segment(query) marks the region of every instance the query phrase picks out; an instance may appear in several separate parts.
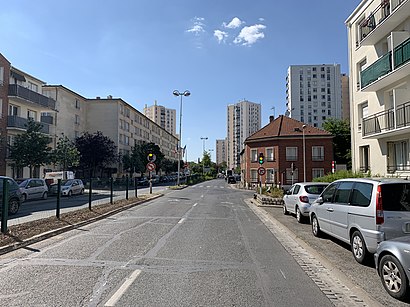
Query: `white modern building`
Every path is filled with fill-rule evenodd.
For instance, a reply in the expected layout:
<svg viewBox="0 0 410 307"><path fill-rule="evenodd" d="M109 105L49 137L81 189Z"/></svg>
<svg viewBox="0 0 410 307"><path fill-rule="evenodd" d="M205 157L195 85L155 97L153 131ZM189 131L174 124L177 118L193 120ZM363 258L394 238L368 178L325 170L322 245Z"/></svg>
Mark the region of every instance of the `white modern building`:
<svg viewBox="0 0 410 307"><path fill-rule="evenodd" d="M261 128L261 104L251 102L246 100L243 100L235 104L228 105L227 110L227 138L226 145L227 165L228 169L234 169L240 166L240 154L244 146L244 142L246 138L257 131Z"/></svg>
<svg viewBox="0 0 410 307"><path fill-rule="evenodd" d="M216 143L216 164L219 165L227 161L226 154L226 143L227 143L226 139L222 139L218 140L217 138Z"/></svg>
<svg viewBox="0 0 410 307"><path fill-rule="evenodd" d="M164 129L170 133L176 135L176 109L169 109L157 104L157 102L155 99L154 105L148 107L146 104L143 111L144 115L150 119Z"/></svg>
<svg viewBox="0 0 410 307"><path fill-rule="evenodd" d="M410 132L410 0L363 0L345 22L348 29L350 82L350 107L352 142L352 165L354 170L369 171L374 175L401 177L410 176L410 161L409 154Z"/></svg>
<svg viewBox="0 0 410 307"><path fill-rule="evenodd" d="M287 108L286 115L297 120L316 127L322 127L323 122L328 118L342 118L342 89L340 68L340 64L323 64L321 65L293 65L289 67L286 80Z"/></svg>

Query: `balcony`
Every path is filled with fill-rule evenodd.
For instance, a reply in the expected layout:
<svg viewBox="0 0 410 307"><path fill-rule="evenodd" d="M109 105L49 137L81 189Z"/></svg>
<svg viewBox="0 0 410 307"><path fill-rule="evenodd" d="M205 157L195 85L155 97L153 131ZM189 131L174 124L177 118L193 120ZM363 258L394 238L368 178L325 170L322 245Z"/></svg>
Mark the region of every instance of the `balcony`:
<svg viewBox="0 0 410 307"><path fill-rule="evenodd" d="M357 46L362 45L374 45L389 34L396 26L408 18L408 13L410 10L410 0L381 0L381 4L362 21L359 26L359 37L356 43Z"/></svg>
<svg viewBox="0 0 410 307"><path fill-rule="evenodd" d="M8 116L8 120L7 125L8 128L15 128L27 130L28 123L28 119L16 116ZM50 128L48 124L47 123L39 122L35 122L42 125L42 127L40 131L41 132L45 134L50 134Z"/></svg>
<svg viewBox="0 0 410 307"><path fill-rule="evenodd" d="M10 84L9 87L8 96L11 96L21 98L25 100L39 105L47 108L55 110L56 103L54 99L50 98L19 85L15 84Z"/></svg>
<svg viewBox="0 0 410 307"><path fill-rule="evenodd" d="M408 133L408 129L405 128L410 127L410 101L400 105L396 108L395 112L393 108L380 112L370 116L363 119L362 128L362 132L363 138L379 138L383 137L396 135L401 134L404 132Z"/></svg>
<svg viewBox="0 0 410 307"><path fill-rule="evenodd" d="M362 91L366 92L379 90L392 83L408 76L410 69L410 47L410 37L393 49L393 52L388 52L360 73L361 87Z"/></svg>

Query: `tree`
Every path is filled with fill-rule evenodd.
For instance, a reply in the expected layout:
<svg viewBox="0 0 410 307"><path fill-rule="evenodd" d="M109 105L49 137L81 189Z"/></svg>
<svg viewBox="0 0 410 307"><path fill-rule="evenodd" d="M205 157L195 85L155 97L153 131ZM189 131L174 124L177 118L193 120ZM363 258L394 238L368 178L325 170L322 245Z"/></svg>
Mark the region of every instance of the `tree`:
<svg viewBox="0 0 410 307"><path fill-rule="evenodd" d="M171 160L167 159L163 159L163 160L161 163L161 170L165 172L165 174L169 174L173 172L177 172L178 162L176 161Z"/></svg>
<svg viewBox="0 0 410 307"><path fill-rule="evenodd" d="M147 157L149 153L153 153L156 157L155 163L158 171L162 167L162 163L164 159L164 154L160 150L159 146L154 143L143 142L143 143L138 144L132 148L131 154L129 160L129 166L133 171L135 168L135 172L139 172L144 173L146 170L146 165L148 162Z"/></svg>
<svg viewBox="0 0 410 307"><path fill-rule="evenodd" d="M90 134L87 132L82 135L75 140L75 145L78 150L80 154L80 166L84 169L88 169L90 173L90 177L93 177L94 173L95 173L97 168L102 168L111 164L118 161L117 147L113 141L108 137L103 135L101 131L97 131L96 133Z"/></svg>
<svg viewBox="0 0 410 307"><path fill-rule="evenodd" d="M33 168L46 164L50 162L50 156L51 148L48 144L52 141L50 137L41 132L43 125L35 122L31 119L29 119L27 125L26 124L27 129L24 133L17 135L14 142L10 147L10 159L13 160L14 165L18 167L29 167L30 178L33 176Z"/></svg>
<svg viewBox="0 0 410 307"><path fill-rule="evenodd" d="M70 141L68 137L63 134L58 141L55 149L52 153L52 160L54 164L59 164L63 172L70 168L78 166L80 161L80 153L76 146L74 142Z"/></svg>
<svg viewBox="0 0 410 307"><path fill-rule="evenodd" d="M323 127L326 131L330 132L333 136L333 148L335 161L340 164L347 164L347 168L350 169L351 167L351 137L350 124L348 120L345 120L333 118L329 118L324 122Z"/></svg>

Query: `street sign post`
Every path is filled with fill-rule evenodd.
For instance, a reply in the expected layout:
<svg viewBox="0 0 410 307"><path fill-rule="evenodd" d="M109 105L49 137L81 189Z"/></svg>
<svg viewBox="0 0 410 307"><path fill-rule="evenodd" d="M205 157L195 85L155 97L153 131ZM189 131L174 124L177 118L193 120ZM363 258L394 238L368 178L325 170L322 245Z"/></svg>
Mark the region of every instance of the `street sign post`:
<svg viewBox="0 0 410 307"><path fill-rule="evenodd" d="M266 169L263 167L259 167L258 169L258 173L261 177L262 176L266 173Z"/></svg>
<svg viewBox="0 0 410 307"><path fill-rule="evenodd" d="M149 180L150 194L152 194L152 185L151 172L155 170L156 168L156 167L155 163L151 162L148 162L146 166L146 167L149 172ZM155 161L155 155L151 154L154 156L153 158Z"/></svg>

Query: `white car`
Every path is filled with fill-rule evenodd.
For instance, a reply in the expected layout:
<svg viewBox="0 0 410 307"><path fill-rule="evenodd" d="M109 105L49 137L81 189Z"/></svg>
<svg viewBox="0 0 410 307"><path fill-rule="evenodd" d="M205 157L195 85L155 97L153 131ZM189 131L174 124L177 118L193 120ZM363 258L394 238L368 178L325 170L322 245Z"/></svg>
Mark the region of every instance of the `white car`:
<svg viewBox="0 0 410 307"><path fill-rule="evenodd" d="M22 200L23 202L28 200L35 199L47 199L48 191L48 187L44 179L36 178L28 178L19 183L19 185L22 195L23 199Z"/></svg>
<svg viewBox="0 0 410 307"><path fill-rule="evenodd" d="M79 179L69 179L67 180L63 180L61 183L61 195L64 196L69 196L69 197L76 194L83 194L84 192L84 186L83 182ZM52 185L50 189L50 193L57 194L57 185Z"/></svg>
<svg viewBox="0 0 410 307"><path fill-rule="evenodd" d="M297 183L291 186L289 190L286 193L283 198L284 203L283 207L283 211L285 215L292 213L296 215L296 220L300 223L308 219L311 205L319 196L322 192L328 185L328 183L314 182L304 182L302 183Z"/></svg>

